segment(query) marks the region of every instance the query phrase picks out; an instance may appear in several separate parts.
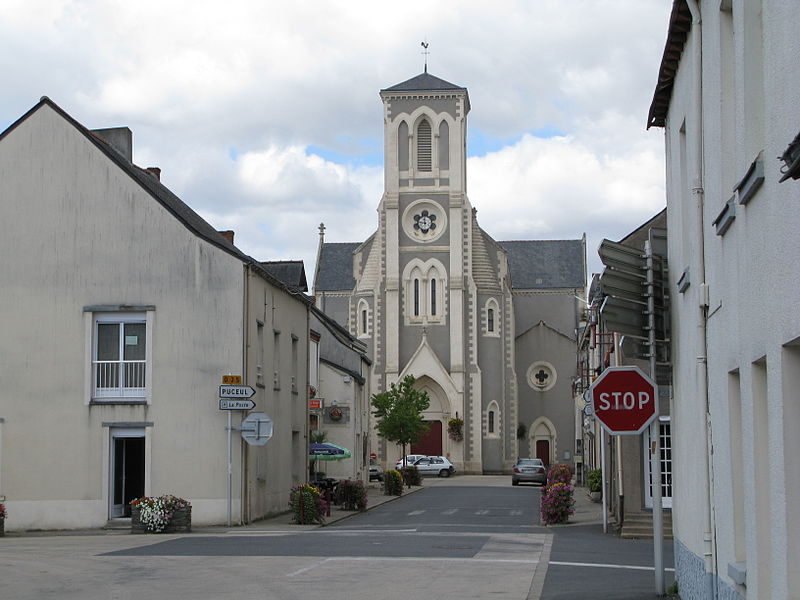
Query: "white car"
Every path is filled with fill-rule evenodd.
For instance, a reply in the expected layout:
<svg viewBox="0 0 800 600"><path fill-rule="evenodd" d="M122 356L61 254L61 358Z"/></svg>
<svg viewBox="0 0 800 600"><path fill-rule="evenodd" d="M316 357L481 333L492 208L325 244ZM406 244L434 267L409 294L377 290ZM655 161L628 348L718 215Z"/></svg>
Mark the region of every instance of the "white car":
<svg viewBox="0 0 800 600"><path fill-rule="evenodd" d="M406 456L406 460L405 465L414 465L419 459L427 457L425 455L411 454ZM399 470L404 466L403 460L402 458L396 462L395 468Z"/></svg>
<svg viewBox="0 0 800 600"><path fill-rule="evenodd" d="M455 472L454 466L446 457L440 456L427 456L417 460L414 465L418 470L421 475L436 475L440 477L448 477Z"/></svg>

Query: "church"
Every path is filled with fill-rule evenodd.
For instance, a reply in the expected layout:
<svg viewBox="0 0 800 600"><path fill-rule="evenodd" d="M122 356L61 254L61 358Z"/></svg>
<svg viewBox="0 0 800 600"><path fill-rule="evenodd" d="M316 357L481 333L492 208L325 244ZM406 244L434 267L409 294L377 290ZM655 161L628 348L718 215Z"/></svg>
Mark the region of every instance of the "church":
<svg viewBox="0 0 800 600"><path fill-rule="evenodd" d="M476 212L467 196L467 116L470 110L469 91L426 72L380 91L384 117L384 191L378 207L377 229L367 240L350 243L326 243L321 225L314 289L316 306L366 344L373 360L370 395L380 393L410 373L417 378L416 387L428 393L431 404L423 416L430 426L426 436L410 449L412 453L448 456L459 473L508 473L518 457L540 457L547 464L564 463L574 466L579 448L573 393L576 370L576 333L581 308L575 295L583 296L586 279L586 236L577 239L496 241L478 225ZM401 450L372 433L371 449L384 465L393 466Z"/></svg>

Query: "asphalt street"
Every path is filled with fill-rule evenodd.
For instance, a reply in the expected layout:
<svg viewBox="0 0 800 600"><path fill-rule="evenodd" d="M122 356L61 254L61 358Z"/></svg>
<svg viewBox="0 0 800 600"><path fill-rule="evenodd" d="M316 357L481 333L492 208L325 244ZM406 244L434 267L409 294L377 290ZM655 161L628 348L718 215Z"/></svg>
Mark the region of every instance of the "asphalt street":
<svg viewBox="0 0 800 600"><path fill-rule="evenodd" d="M189 535L131 535L124 532L80 532L55 534L22 534L0 539L0 597L18 600L48 598L92 600L162 599L271 599L337 600L438 598L580 599L589 598L627 599L654 598L651 540L622 540L601 530L596 506L580 502L572 525L541 527L538 516L539 487L512 487L507 477L463 476L445 480L426 480L422 488L395 500L376 496L380 490L373 489L374 508L320 528L291 525L285 517L237 528L197 528ZM671 544L667 544L666 563L672 567Z"/></svg>

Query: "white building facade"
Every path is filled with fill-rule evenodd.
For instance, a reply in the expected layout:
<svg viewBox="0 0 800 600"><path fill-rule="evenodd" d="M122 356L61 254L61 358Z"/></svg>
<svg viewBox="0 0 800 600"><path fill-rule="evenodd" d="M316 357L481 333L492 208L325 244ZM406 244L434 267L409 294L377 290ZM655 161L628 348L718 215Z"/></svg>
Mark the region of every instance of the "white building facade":
<svg viewBox="0 0 800 600"><path fill-rule="evenodd" d="M232 521L237 522L285 510L290 487L305 480L308 305L261 269L160 183L155 169L143 170L132 163L132 134L125 128L89 131L46 97L0 135L0 338L0 492L8 509L7 530L95 528L129 514L129 500L144 495L174 494L191 500L195 524L224 523L228 518L227 414L219 408L218 390L224 374L237 374L257 390L254 400L274 421L274 436L267 447L247 447L236 433L233 441L230 489ZM244 414L238 410L231 421L238 426ZM258 374L268 371L268 386Z"/></svg>
<svg viewBox="0 0 800 600"><path fill-rule="evenodd" d="M682 598L800 598L800 424L800 242L800 181L782 171L798 157L790 151L800 128L797 91L800 87L800 11L795 0L675 0L666 46L647 126L665 127L674 381L673 407L674 459L673 521L677 580ZM777 158L788 154L786 165Z"/></svg>

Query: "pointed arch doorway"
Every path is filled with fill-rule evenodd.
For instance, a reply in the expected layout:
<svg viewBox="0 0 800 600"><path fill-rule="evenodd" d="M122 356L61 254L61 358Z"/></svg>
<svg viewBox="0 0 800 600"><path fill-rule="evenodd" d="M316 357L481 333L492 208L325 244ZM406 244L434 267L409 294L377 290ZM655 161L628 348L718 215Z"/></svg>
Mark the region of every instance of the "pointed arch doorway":
<svg viewBox="0 0 800 600"><path fill-rule="evenodd" d="M540 417L533 422L530 428L529 448L532 456L541 459L547 467L552 464L555 453L556 436L555 435L555 428L550 420L546 417Z"/></svg>
<svg viewBox="0 0 800 600"><path fill-rule="evenodd" d="M427 431L419 441L411 446L411 453L439 456L447 454L447 447L445 441L443 424L450 413L450 403L442 387L434 380L427 376L421 376L415 383L415 388L428 394L430 401L429 407L423 414L423 418L429 427Z"/></svg>

